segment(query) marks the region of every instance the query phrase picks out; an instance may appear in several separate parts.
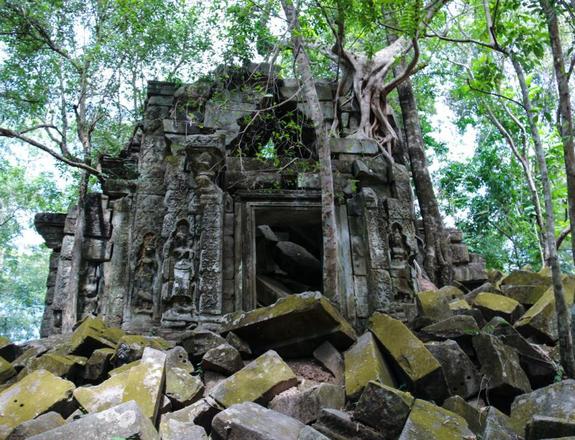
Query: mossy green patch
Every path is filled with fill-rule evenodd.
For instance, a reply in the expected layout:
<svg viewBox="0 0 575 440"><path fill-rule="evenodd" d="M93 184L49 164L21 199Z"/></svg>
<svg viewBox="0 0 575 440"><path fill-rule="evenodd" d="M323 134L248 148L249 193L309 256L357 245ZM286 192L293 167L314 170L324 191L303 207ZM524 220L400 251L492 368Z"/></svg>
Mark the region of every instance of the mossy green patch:
<svg viewBox="0 0 575 440"><path fill-rule="evenodd" d="M16 370L15 369L10 362L1 357L0 358L0 383L4 382L16 374Z"/></svg>
<svg viewBox="0 0 575 440"><path fill-rule="evenodd" d="M71 394L75 387L72 382L62 379L45 370L37 370L28 375L18 382L5 389L0 395L0 438L5 433L21 423L34 418L39 415L49 411L59 403L65 401Z"/></svg>
<svg viewBox="0 0 575 440"><path fill-rule="evenodd" d="M89 386L76 388L73 393L74 398L86 412L94 413L102 411L122 403L123 394L131 371L127 370L122 373L117 374L97 386Z"/></svg>
<svg viewBox="0 0 575 440"><path fill-rule="evenodd" d="M377 346L375 339L371 333L364 333L351 348L344 353L344 370L346 395L351 399L355 399L359 398L361 393L366 385L371 381L376 381L389 386L394 387L395 383L390 371Z"/></svg>
<svg viewBox="0 0 575 440"><path fill-rule="evenodd" d="M423 400L416 399L408 419L398 440L453 440L474 439L475 435L470 431L465 420L460 416L445 409Z"/></svg>
<svg viewBox="0 0 575 440"><path fill-rule="evenodd" d="M18 377L21 378L33 371L43 369L61 377L69 377L73 376L79 372L80 368L84 366L87 360L85 357L72 355L65 355L49 352L37 358L32 359L27 366L20 372Z"/></svg>
<svg viewBox="0 0 575 440"><path fill-rule="evenodd" d="M74 331L70 340L70 353L77 354L90 354L94 349L107 347L114 348L120 338L125 333L120 329L114 329L107 327L103 320L100 318L88 317L82 321L80 325Z"/></svg>
<svg viewBox="0 0 575 440"><path fill-rule="evenodd" d="M449 307L449 299L439 291L430 291L417 292L416 297L419 314L432 320L441 320L453 315Z"/></svg>

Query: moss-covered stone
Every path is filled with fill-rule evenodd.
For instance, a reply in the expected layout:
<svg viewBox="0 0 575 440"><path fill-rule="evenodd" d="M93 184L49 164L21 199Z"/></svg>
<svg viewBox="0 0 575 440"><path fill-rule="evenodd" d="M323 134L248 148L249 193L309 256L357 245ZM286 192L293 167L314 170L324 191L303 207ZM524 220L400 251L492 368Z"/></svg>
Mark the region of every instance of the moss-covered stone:
<svg viewBox="0 0 575 440"><path fill-rule="evenodd" d="M472 431L468 427L467 422L460 416L445 409L423 400L417 399L414 404L410 414L398 440L419 440L423 439L430 440L472 440L476 438Z"/></svg>
<svg viewBox="0 0 575 440"><path fill-rule="evenodd" d="M551 286L552 282L550 274L544 273L538 273L520 270L514 271L500 280L499 286L503 294L518 301L522 304L529 305L535 304L545 292Z"/></svg>
<svg viewBox="0 0 575 440"><path fill-rule="evenodd" d="M10 362L1 357L0 358L0 383L4 383L4 382L12 377L16 374L16 370L15 369Z"/></svg>
<svg viewBox="0 0 575 440"><path fill-rule="evenodd" d="M443 408L444 408L464 418L468 424L469 428L476 434L483 432L485 425L485 418L481 413L481 409L476 405L469 403L459 395L448 397L443 404Z"/></svg>
<svg viewBox="0 0 575 440"><path fill-rule="evenodd" d="M365 386L371 381L377 381L394 388L395 384L392 375L378 348L375 340L372 334L368 332L362 335L352 347L344 353L344 366L345 388L346 394L349 398L354 400L359 398Z"/></svg>
<svg viewBox="0 0 575 440"><path fill-rule="evenodd" d="M533 306L515 322L514 327L522 334L526 337L534 337L542 341L553 344L558 338L558 334L555 307L554 291L552 287L545 291L545 292ZM564 277L563 283L565 299L569 307L574 303L575 290L575 277Z"/></svg>
<svg viewBox="0 0 575 440"><path fill-rule="evenodd" d="M145 416L155 423L157 419L159 409L162 402L162 394L165 381L165 369L166 353L149 347L146 347L139 365L136 366L129 370L127 381L122 400L126 402L133 400L137 403Z"/></svg>
<svg viewBox="0 0 575 440"><path fill-rule="evenodd" d="M458 300L464 299L464 295L463 291L458 288L457 287L448 285L443 287L438 290L439 293L446 297L449 303L450 302Z"/></svg>
<svg viewBox="0 0 575 440"><path fill-rule="evenodd" d="M345 350L358 338L351 325L346 321L338 310L321 294L308 292L282 298L272 305L247 312L243 312L227 315L224 319L224 332L232 331L245 341L249 341L250 347L255 354L260 354L270 349L275 350L282 355L294 357L311 356L316 347L327 340L340 350Z"/></svg>
<svg viewBox="0 0 575 440"><path fill-rule="evenodd" d="M96 413L113 407L122 403L123 396L125 388L128 382L130 371L127 370L113 376L109 379L96 386L89 386L76 388L73 394L74 398L85 411L91 413Z"/></svg>
<svg viewBox="0 0 575 440"><path fill-rule="evenodd" d="M198 376L192 376L189 372L184 369L176 367L166 369L166 382L165 393L172 403L172 406L178 409L193 403L201 398L204 388L204 384Z"/></svg>
<svg viewBox="0 0 575 440"><path fill-rule="evenodd" d="M523 310L523 308L520 303L513 299L502 295L488 292L481 292L476 297L474 301L474 305L481 310L484 315L486 320L490 320L497 316L501 317L512 323L519 318Z"/></svg>
<svg viewBox="0 0 575 440"><path fill-rule="evenodd" d="M418 311L419 315L432 321L439 321L447 318L453 314L449 306L449 301L447 297L439 291L430 291L417 292L416 296Z"/></svg>
<svg viewBox="0 0 575 440"><path fill-rule="evenodd" d="M5 389L0 395L0 439L5 438L13 428L26 421L34 418L39 415L49 411L67 399L71 394L75 387L72 382L62 379L55 375L45 370L37 370L28 375L18 382Z"/></svg>
<svg viewBox="0 0 575 440"><path fill-rule="evenodd" d="M143 356L144 351L147 347L163 351L167 351L174 347L174 344L167 341L160 337L152 337L137 335L124 335L118 340L113 358L116 363L129 363L139 359Z"/></svg>
<svg viewBox="0 0 575 440"><path fill-rule="evenodd" d="M247 365L241 370L219 383L210 393L211 397L226 408L238 403L247 402L267 403L277 394L297 384L297 379L294 373L291 369L281 358L276 352L270 350L259 357Z"/></svg>
<svg viewBox="0 0 575 440"><path fill-rule="evenodd" d="M101 318L88 317L82 321L80 325L75 329L70 340L70 353L82 355L90 355L95 349L108 347L109 348L115 348L119 340L124 334L123 330L116 328L108 328Z"/></svg>
<svg viewBox="0 0 575 440"><path fill-rule="evenodd" d="M455 300L450 302L449 305L450 310L455 313L465 310L471 310L471 305L464 299L457 299Z"/></svg>
<svg viewBox="0 0 575 440"><path fill-rule="evenodd" d="M422 328L420 332L434 338L447 339L455 339L465 337L470 337L479 333L480 329L475 320L472 316L464 315L456 315Z"/></svg>
<svg viewBox="0 0 575 440"><path fill-rule="evenodd" d="M110 366L110 361L115 352L115 350L111 348L101 348L103 349L98 349L93 352L86 362L82 376L85 379L92 381L97 381L104 377Z"/></svg>
<svg viewBox="0 0 575 440"><path fill-rule="evenodd" d="M441 366L421 341L400 321L382 313L375 312L369 320L368 328L381 344L385 352L394 362L397 367L403 374L415 394L440 401L446 397L447 388Z"/></svg>
<svg viewBox="0 0 575 440"><path fill-rule="evenodd" d="M66 423L60 414L53 412L49 412L39 416L34 419L24 422L16 427L10 434L6 440L25 440L42 433L56 428L65 424Z"/></svg>
<svg viewBox="0 0 575 440"><path fill-rule="evenodd" d="M46 370L58 376L70 379L73 379L80 375L81 370L86 363L87 359L82 356L68 355L64 355L53 353L47 353L32 360L27 367L20 371L18 378L20 379L31 372L40 369Z"/></svg>
<svg viewBox="0 0 575 440"><path fill-rule="evenodd" d="M124 364L108 372L108 376L111 377L115 375L120 374L131 369L131 368L140 364L140 360L137 360L126 364Z"/></svg>

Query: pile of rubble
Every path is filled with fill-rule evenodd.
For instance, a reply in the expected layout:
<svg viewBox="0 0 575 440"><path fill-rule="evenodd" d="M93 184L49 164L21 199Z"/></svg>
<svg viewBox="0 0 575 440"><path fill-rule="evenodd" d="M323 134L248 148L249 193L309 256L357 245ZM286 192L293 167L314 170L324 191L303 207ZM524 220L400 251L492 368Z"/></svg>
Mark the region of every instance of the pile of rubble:
<svg viewBox="0 0 575 440"><path fill-rule="evenodd" d="M329 301L316 292L291 295L265 308L226 316L219 331L197 329L184 331L172 342L156 336L130 335L117 328L107 327L100 318L89 317L79 323L71 335L55 336L19 346L3 340L0 347L0 439L30 439L41 440L70 438L103 439L322 440L525 439L575 438L575 380L562 380L557 361L557 334L550 277L543 273L515 272L466 294L454 287L417 293L416 305L408 323L376 311L360 336ZM575 278L565 277L567 303L573 304Z"/></svg>

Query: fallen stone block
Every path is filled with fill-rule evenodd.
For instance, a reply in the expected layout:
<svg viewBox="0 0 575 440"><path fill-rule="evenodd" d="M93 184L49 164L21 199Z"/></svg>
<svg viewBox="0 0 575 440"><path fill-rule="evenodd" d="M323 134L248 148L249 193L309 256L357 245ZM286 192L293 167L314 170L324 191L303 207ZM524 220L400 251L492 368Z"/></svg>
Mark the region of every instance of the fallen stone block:
<svg viewBox="0 0 575 440"><path fill-rule="evenodd" d="M326 341L317 348L313 353L313 357L326 369L332 373L338 384L344 384L344 359L340 352L330 343Z"/></svg>
<svg viewBox="0 0 575 440"><path fill-rule="evenodd" d="M202 427L209 432L213 418L220 410L215 402L211 401L208 399L200 399L200 400L188 406L176 411L162 415L160 425L160 433L170 429L166 424L176 421L181 423L197 425Z"/></svg>
<svg viewBox="0 0 575 440"><path fill-rule="evenodd" d="M540 416L536 415L527 426L526 433L526 440L538 440L556 438L562 438L571 436L575 437L575 421L571 421L563 418Z"/></svg>
<svg viewBox="0 0 575 440"><path fill-rule="evenodd" d="M425 346L402 322L382 313L377 312L372 315L369 321L368 327L382 346L389 359L393 361L395 365L402 374L415 395L442 402L447 396L447 387L441 366Z"/></svg>
<svg viewBox="0 0 575 440"><path fill-rule="evenodd" d="M175 368L182 369L191 374L194 373L194 366L189 360L187 351L181 346L176 346L168 351L166 354L166 369Z"/></svg>
<svg viewBox="0 0 575 440"><path fill-rule="evenodd" d="M219 335L211 331L199 329L201 330L194 330L185 334L181 339L179 343L188 353L191 358L195 360L199 360L211 349L223 344L226 344L226 340Z"/></svg>
<svg viewBox="0 0 575 440"><path fill-rule="evenodd" d="M187 370L177 367L166 368L166 379L165 394L169 399L174 409L179 409L185 406L188 406L201 398L204 390L204 385L199 376L192 376Z"/></svg>
<svg viewBox="0 0 575 440"><path fill-rule="evenodd" d="M72 380L74 380L81 376L82 372L88 358L81 356L69 355L65 355L54 353L47 353L39 357L32 359L25 368L21 370L17 378L20 379L31 372L37 370L45 370L50 372L55 375Z"/></svg>
<svg viewBox="0 0 575 440"><path fill-rule="evenodd" d="M534 391L530 393L521 395L516 397L511 407L511 423L515 430L524 436L526 427L530 423L535 416L542 416L566 419L571 422L575 421L575 380L568 379Z"/></svg>
<svg viewBox="0 0 575 440"><path fill-rule="evenodd" d="M455 341L449 340L439 342L431 342L424 345L440 363L446 380L450 395L459 395L464 398L468 398L475 395L479 392L480 384L480 378L479 373L471 360Z"/></svg>
<svg viewBox="0 0 575 440"><path fill-rule="evenodd" d="M318 420L312 427L332 440L385 440L383 434L378 432L372 428L352 419L351 415L347 412L331 409L323 409Z"/></svg>
<svg viewBox="0 0 575 440"><path fill-rule="evenodd" d="M31 420L29 420L17 426L9 435L6 440L24 440L35 435L54 429L65 424L66 422L61 415L55 412L48 412L37 417Z"/></svg>
<svg viewBox="0 0 575 440"><path fill-rule="evenodd" d="M539 341L553 345L558 340L558 334L555 307L554 292L551 286L530 309L515 322L514 326L521 334L527 338L535 338ZM566 303L570 307L573 303L575 291L575 278L571 277L564 277L563 284Z"/></svg>
<svg viewBox="0 0 575 440"><path fill-rule="evenodd" d="M4 383L5 382L12 377L16 375L16 371L12 364L6 360L4 358L0 357L0 383Z"/></svg>
<svg viewBox="0 0 575 440"><path fill-rule="evenodd" d="M236 404L219 413L213 420L212 425L212 431L211 435L213 440L242 440L246 439L255 440L269 440L273 439L292 440L299 440L299 434L305 428L304 424L297 420L275 411L263 407L252 402L244 402L246 403Z"/></svg>
<svg viewBox="0 0 575 440"><path fill-rule="evenodd" d="M504 344L501 340L494 336L483 334L474 337L472 342L481 366L481 373L485 376L486 380L483 385L487 392L490 401L495 406L503 411L507 411L514 397L532 390L527 376L520 365L519 358L516 350Z"/></svg>
<svg viewBox="0 0 575 440"><path fill-rule="evenodd" d="M100 384L95 386L86 386L76 388L73 393L74 398L85 412L92 413L100 412L118 405L122 403L124 393L130 374L130 370L126 370L113 376Z"/></svg>
<svg viewBox="0 0 575 440"><path fill-rule="evenodd" d="M224 332L232 331L249 344L254 354L260 354L268 350L273 349L283 356L296 357L304 357L311 356L313 352L321 343L328 341L339 350L346 350L357 338L355 331L339 312L327 299L317 292L306 292L281 299L271 306L224 316Z"/></svg>
<svg viewBox="0 0 575 440"><path fill-rule="evenodd" d="M445 409L423 400L416 399L413 406L410 414L398 439L399 440L475 440L476 436L468 427L467 422L460 416Z"/></svg>
<svg viewBox="0 0 575 440"><path fill-rule="evenodd" d="M495 317L500 317L512 323L516 321L522 314L524 310L520 303L513 299L505 296L487 292L480 292L474 300L474 305L482 312L486 320L490 320Z"/></svg>
<svg viewBox="0 0 575 440"><path fill-rule="evenodd" d="M411 394L372 381L365 388L357 404L353 413L353 419L373 428L378 431L385 434L385 439L396 439L401 432L415 400Z"/></svg>
<svg viewBox="0 0 575 440"><path fill-rule="evenodd" d="M94 351L86 362L82 374L83 379L94 382L100 380L105 376L111 365L110 361L115 352L115 350L111 348L102 348Z"/></svg>
<svg viewBox="0 0 575 440"><path fill-rule="evenodd" d="M268 403L273 397L283 391L297 384L297 379L294 373L275 351L270 350L247 365L241 370L221 382L211 391L210 396L221 405L227 408L237 403L250 402L256 402L264 404Z"/></svg>
<svg viewBox="0 0 575 440"><path fill-rule="evenodd" d="M324 383L306 389L302 389L294 387L283 392L274 397L268 406L271 409L296 419L305 424L309 424L317 419L321 410L325 408L342 409L345 405L345 393L342 386Z"/></svg>
<svg viewBox="0 0 575 440"><path fill-rule="evenodd" d="M466 315L456 315L427 326L421 329L421 333L432 338L443 339L448 339L469 338L474 335L479 334L480 329L473 317Z"/></svg>
<svg viewBox="0 0 575 440"><path fill-rule="evenodd" d="M226 336L226 341L232 346L238 350L242 356L251 356L252 352L248 344L233 332L229 332Z"/></svg>
<svg viewBox="0 0 575 440"><path fill-rule="evenodd" d="M160 438L156 430L148 417L144 415L136 402L130 401L101 412L87 415L72 422L46 432L31 437L30 440L56 440L80 438L94 440L109 440L115 438L136 438L142 440L159 440Z"/></svg>
<svg viewBox="0 0 575 440"><path fill-rule="evenodd" d="M160 432L162 440L182 440L186 439L193 440L208 440L208 437L204 428L200 426L188 423L180 422L173 419L162 425L162 428Z"/></svg>
<svg viewBox="0 0 575 440"><path fill-rule="evenodd" d="M89 356L95 350L101 348L115 348L118 342L125 333L120 329L107 327L101 318L88 317L84 319L74 331L70 339L70 353L83 356Z"/></svg>
<svg viewBox="0 0 575 440"><path fill-rule="evenodd" d="M20 347L9 340L8 338L0 336L0 356L4 359L9 362L13 362L17 357L21 355L22 351Z"/></svg>
<svg viewBox="0 0 575 440"><path fill-rule="evenodd" d="M205 371L214 371L228 376L240 370L244 366L240 352L229 344L225 343L211 349L205 353L202 359L202 366Z"/></svg>
<svg viewBox="0 0 575 440"><path fill-rule="evenodd" d="M141 409L142 413L147 417L155 424L163 397L162 393L165 379L165 369L166 353L152 348L146 347L141 358L140 364L130 369L122 398L124 402L135 401Z"/></svg>
<svg viewBox="0 0 575 440"><path fill-rule="evenodd" d="M298 438L298 440L332 440L327 437L311 427L312 426L304 426L300 432Z"/></svg>
<svg viewBox="0 0 575 440"><path fill-rule="evenodd" d="M75 387L72 382L60 378L45 370L36 370L28 375L18 382L3 390L0 394L0 438L5 438L13 428L24 422L44 413L54 410L58 410L59 406L64 404L71 395Z"/></svg>
<svg viewBox="0 0 575 440"><path fill-rule="evenodd" d="M346 394L350 399L355 400L360 396L365 386L371 381L376 381L394 387L395 383L388 367L380 352L374 337L371 333L367 332L361 336L353 346L344 353L345 381L345 386Z"/></svg>
<svg viewBox="0 0 575 440"><path fill-rule="evenodd" d="M551 277L546 274L518 270L512 272L500 280L499 285L503 294L514 299L522 304L529 305L535 304L547 290L551 287L552 283Z"/></svg>
<svg viewBox="0 0 575 440"><path fill-rule="evenodd" d="M478 405L468 402L458 395L452 396L445 400L442 407L460 416L465 419L471 431L478 434L483 432L485 425L484 426L485 417L482 416L481 409Z"/></svg>
<svg viewBox="0 0 575 440"><path fill-rule="evenodd" d="M449 302L449 307L451 311L455 314L459 313L463 311L471 310L472 308L468 301L464 299L458 299L453 301Z"/></svg>
<svg viewBox="0 0 575 440"><path fill-rule="evenodd" d="M113 359L116 365L120 365L133 362L142 358L145 348L152 348L157 350L166 351L172 349L175 345L159 337L152 337L136 335L125 335L119 339Z"/></svg>
<svg viewBox="0 0 575 440"><path fill-rule="evenodd" d="M416 300L419 316L427 319L433 322L440 321L447 318L453 314L449 306L449 301L447 297L439 291L424 291L416 293Z"/></svg>
<svg viewBox="0 0 575 440"><path fill-rule="evenodd" d="M483 408L481 412L481 421L483 427L482 431L478 433L478 437L483 440L516 440L520 438L518 434L514 429L508 416L494 407L490 406L489 407Z"/></svg>

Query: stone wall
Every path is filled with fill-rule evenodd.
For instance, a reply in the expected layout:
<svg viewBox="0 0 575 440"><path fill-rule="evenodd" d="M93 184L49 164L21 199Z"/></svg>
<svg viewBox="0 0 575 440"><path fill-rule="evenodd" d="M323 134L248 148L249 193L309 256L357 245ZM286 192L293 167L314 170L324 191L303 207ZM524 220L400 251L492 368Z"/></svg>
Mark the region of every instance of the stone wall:
<svg viewBox="0 0 575 440"><path fill-rule="evenodd" d="M119 157L101 157L101 170L109 176L101 194L91 194L85 206L74 207L66 214L38 214L35 225L53 251L42 331L43 336L72 330L62 325L62 315L80 318L92 313L103 317L108 324L135 331L164 333L200 325L217 327L222 314L264 306L290 293L321 289L321 237L320 186L313 134L297 82L269 77L261 70L220 72L217 81L180 86L163 82L150 82L144 118ZM359 114L349 102L334 111L334 86L329 83L318 83L318 92L328 125L336 118L342 138L331 138L341 262L339 297L324 291L354 325L360 328L375 310L401 314L403 305L412 303L417 286L422 234L418 234L409 175L406 166L389 159L374 141L345 138L357 125ZM484 265L478 257L470 256L457 231L452 232L456 279L469 286L485 278ZM75 219L81 208L86 217L78 292L69 292ZM77 298L76 305L66 299L71 297Z"/></svg>

